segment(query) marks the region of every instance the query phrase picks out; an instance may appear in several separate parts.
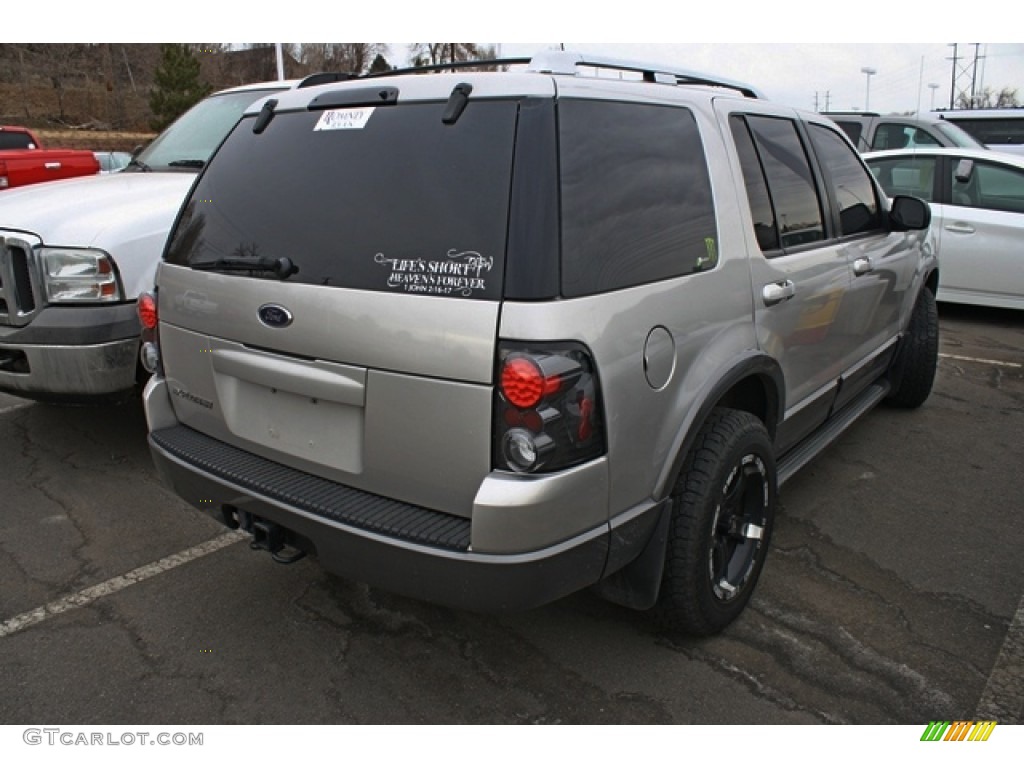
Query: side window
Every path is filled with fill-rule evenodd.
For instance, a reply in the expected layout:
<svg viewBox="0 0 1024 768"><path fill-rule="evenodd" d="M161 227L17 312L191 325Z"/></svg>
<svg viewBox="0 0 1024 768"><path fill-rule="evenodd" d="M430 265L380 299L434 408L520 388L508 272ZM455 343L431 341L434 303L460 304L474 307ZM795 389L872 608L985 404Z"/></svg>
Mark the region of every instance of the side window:
<svg viewBox="0 0 1024 768"><path fill-rule="evenodd" d="M877 127L871 145L871 150L899 149L904 148L909 144L912 128L903 124L893 123L880 123Z"/></svg>
<svg viewBox="0 0 1024 768"><path fill-rule="evenodd" d="M708 270L717 264L717 224L706 157L694 115L688 110L676 107L566 99L559 103L559 122L562 223L562 290L565 297L588 295Z"/></svg>
<svg viewBox="0 0 1024 768"><path fill-rule="evenodd" d="M862 127L861 123L848 121L836 120L837 125L844 131L851 140L855 146L859 146L859 142L862 135Z"/></svg>
<svg viewBox="0 0 1024 768"><path fill-rule="evenodd" d="M732 131L739 148L748 193L761 247L786 249L825 240L825 233L821 205L808 159L794 122L788 119L755 115L732 118ZM762 187L766 187L772 214L769 219Z"/></svg>
<svg viewBox="0 0 1024 768"><path fill-rule="evenodd" d="M1024 113L1019 118L973 119L957 117L953 122L968 132L980 141L986 144L1019 144L1024 143Z"/></svg>
<svg viewBox="0 0 1024 768"><path fill-rule="evenodd" d="M809 130L812 143L826 174L832 196L839 211L841 235L847 236L880 229L882 224L881 212L876 193L876 188L858 155L840 137L836 132L821 125L811 124Z"/></svg>
<svg viewBox="0 0 1024 768"><path fill-rule="evenodd" d="M1024 213L1024 173L1017 169L975 161L973 171L967 182L957 181L955 163L953 170L953 203L962 206L1014 213Z"/></svg>
<svg viewBox="0 0 1024 768"><path fill-rule="evenodd" d="M763 169L758 158L751 134L744 118L734 114L730 119L730 125L739 157L752 216L757 243L763 252L777 251L780 247L778 231Z"/></svg>
<svg viewBox="0 0 1024 768"><path fill-rule="evenodd" d="M913 128L909 146L912 147L937 147L942 145L936 137L926 130L921 128Z"/></svg>
<svg viewBox="0 0 1024 768"><path fill-rule="evenodd" d="M900 195L909 195L917 197L928 202L934 202L935 159L924 157L901 157L897 158L868 159L868 166L889 197Z"/></svg>

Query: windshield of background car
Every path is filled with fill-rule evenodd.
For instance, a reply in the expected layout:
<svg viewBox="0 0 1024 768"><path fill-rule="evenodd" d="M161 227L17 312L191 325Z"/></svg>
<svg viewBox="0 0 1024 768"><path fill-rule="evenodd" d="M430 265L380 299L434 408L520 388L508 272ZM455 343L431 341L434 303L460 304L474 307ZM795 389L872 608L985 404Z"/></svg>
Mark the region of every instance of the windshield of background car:
<svg viewBox="0 0 1024 768"><path fill-rule="evenodd" d="M247 107L259 99L274 93L281 89L250 90L211 96L196 104L163 132L138 155L137 161L152 170L180 169L185 170L202 168L215 150L239 119Z"/></svg>
<svg viewBox="0 0 1024 768"><path fill-rule="evenodd" d="M285 277L291 283L478 299L498 299L501 295L517 106L514 101L479 101L471 103L453 124L444 124L445 102L279 113L260 134L253 131L255 118L245 118L228 138L198 182L182 212L164 258L171 263L246 277L281 279L281 272L265 267L286 258L298 271Z"/></svg>

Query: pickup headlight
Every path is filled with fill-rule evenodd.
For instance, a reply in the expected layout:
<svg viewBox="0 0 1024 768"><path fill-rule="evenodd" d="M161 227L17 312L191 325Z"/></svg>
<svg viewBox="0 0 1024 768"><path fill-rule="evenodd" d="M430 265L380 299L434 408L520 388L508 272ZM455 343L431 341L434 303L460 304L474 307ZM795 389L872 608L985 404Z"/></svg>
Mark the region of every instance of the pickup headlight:
<svg viewBox="0 0 1024 768"><path fill-rule="evenodd" d="M108 254L96 249L56 248L41 248L39 252L46 289L47 300L52 303L118 302L122 300L123 295L113 261Z"/></svg>

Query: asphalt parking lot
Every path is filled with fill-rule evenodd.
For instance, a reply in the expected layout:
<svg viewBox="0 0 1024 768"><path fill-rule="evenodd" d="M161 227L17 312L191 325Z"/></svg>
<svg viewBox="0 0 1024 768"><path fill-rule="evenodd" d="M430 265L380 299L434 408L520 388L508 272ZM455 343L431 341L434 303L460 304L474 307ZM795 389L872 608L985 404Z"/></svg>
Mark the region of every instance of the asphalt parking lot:
<svg viewBox="0 0 1024 768"><path fill-rule="evenodd" d="M582 593L524 615L492 616L461 613L404 599L327 575L311 560L280 566L163 489L150 462L141 407L57 408L0 396L0 689L0 723L177 724L291 723L380 724L516 723L751 724L833 723L926 725L931 720L985 719L1024 724L1024 543L1021 434L1024 429L1024 313L940 305L942 352L935 392L920 411L878 408L783 488L782 507L766 569L751 607L721 636L699 642L660 634L645 617Z"/></svg>

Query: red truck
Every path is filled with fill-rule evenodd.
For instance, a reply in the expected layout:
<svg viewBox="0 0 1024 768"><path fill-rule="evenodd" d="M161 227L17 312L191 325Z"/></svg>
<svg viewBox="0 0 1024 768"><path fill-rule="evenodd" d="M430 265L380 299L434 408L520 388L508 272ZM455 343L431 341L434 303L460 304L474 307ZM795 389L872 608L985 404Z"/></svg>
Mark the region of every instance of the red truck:
<svg viewBox="0 0 1024 768"><path fill-rule="evenodd" d="M45 181L97 174L100 168L99 163L93 152L86 150L44 149L36 136L26 128L15 126L0 126L0 190Z"/></svg>

